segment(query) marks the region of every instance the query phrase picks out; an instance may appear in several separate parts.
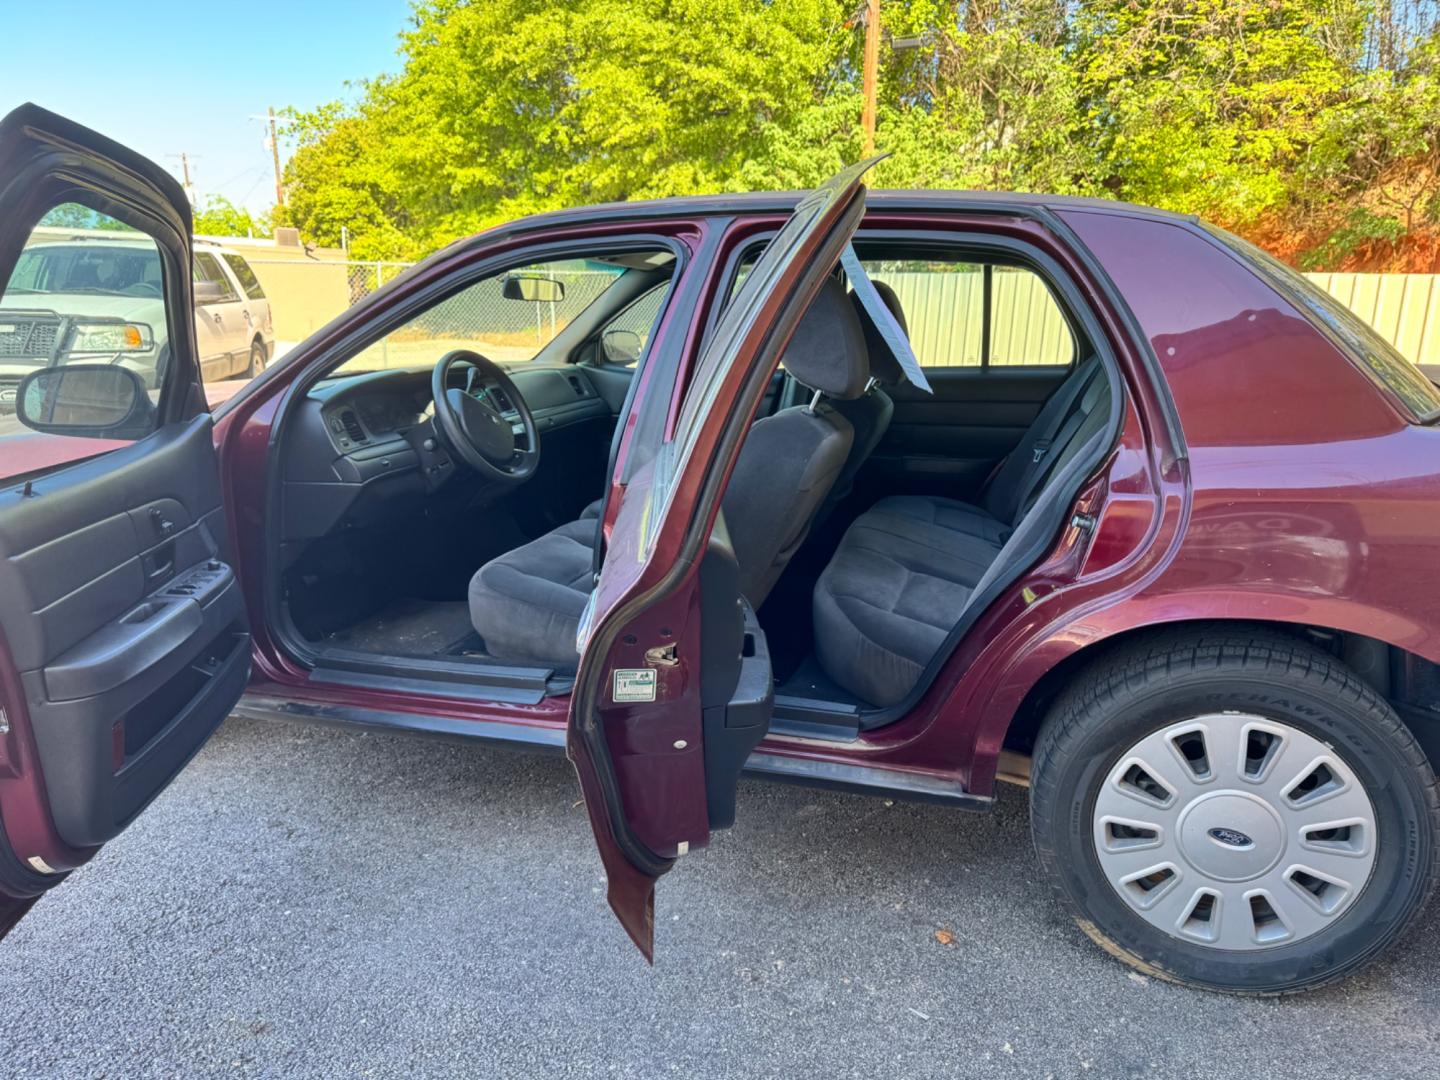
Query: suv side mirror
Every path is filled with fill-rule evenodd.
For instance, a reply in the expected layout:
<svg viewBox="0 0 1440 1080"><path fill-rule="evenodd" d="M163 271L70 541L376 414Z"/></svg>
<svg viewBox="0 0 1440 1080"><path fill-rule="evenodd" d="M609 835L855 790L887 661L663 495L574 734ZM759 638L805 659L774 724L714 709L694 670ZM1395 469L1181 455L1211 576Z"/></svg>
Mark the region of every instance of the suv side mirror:
<svg viewBox="0 0 1440 1080"><path fill-rule="evenodd" d="M109 364L70 364L30 372L19 382L16 399L17 419L26 426L40 432L81 437L130 439L143 437L153 429L153 408L142 377L133 370Z"/></svg>
<svg viewBox="0 0 1440 1080"><path fill-rule="evenodd" d="M525 275L506 275L502 280L502 296L506 299L534 302L558 302L565 297L565 289L563 283L553 278Z"/></svg>
<svg viewBox="0 0 1440 1080"><path fill-rule="evenodd" d="M225 289L220 283L212 281L197 281L192 284L193 299L195 306L199 306L219 302L225 294Z"/></svg>
<svg viewBox="0 0 1440 1080"><path fill-rule="evenodd" d="M602 335L601 342L606 360L610 363L627 366L634 364L639 360L643 347L640 336L634 331L619 329L608 330Z"/></svg>

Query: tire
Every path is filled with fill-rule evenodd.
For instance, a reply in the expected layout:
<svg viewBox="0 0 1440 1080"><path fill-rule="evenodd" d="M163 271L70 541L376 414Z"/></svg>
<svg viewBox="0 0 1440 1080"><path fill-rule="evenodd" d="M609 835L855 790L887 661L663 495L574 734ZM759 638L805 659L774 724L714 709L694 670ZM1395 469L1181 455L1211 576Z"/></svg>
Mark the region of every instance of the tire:
<svg viewBox="0 0 1440 1080"><path fill-rule="evenodd" d="M1299 639L1265 631L1163 632L1098 661L1057 699L1037 738L1032 768L1032 830L1039 861L1082 930L1109 953L1155 977L1217 991L1274 996L1317 988L1354 973L1396 942L1422 912L1436 882L1440 792L1425 753L1391 707L1337 659Z"/></svg>
<svg viewBox="0 0 1440 1080"><path fill-rule="evenodd" d="M253 341L250 349L248 366L244 374L244 378L253 378L265 369L267 358L267 352L262 341L258 338Z"/></svg>

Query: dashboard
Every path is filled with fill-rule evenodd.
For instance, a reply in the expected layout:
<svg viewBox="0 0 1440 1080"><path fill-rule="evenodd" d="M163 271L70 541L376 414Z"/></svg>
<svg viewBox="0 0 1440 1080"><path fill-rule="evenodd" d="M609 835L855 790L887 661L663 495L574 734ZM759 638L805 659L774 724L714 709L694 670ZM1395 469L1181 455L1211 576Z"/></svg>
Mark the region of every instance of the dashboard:
<svg viewBox="0 0 1440 1080"><path fill-rule="evenodd" d="M435 436L430 368L368 372L316 383L286 418L281 449L283 482L282 543L316 539L344 524L367 524L399 511L397 501L407 500L418 506L449 488L488 484L475 473L455 463ZM517 367L508 374L530 408L543 446L545 433L584 423L610 423L614 414L582 366ZM512 402L491 400L501 412L511 412ZM460 387L466 373L462 367L451 373Z"/></svg>

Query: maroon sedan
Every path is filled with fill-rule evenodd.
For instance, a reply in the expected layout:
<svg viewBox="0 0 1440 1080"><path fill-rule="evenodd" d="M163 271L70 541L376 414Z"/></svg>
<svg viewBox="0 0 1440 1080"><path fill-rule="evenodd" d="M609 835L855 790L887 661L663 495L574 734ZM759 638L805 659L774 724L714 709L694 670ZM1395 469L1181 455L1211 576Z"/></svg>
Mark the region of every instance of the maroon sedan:
<svg viewBox="0 0 1440 1080"><path fill-rule="evenodd" d="M157 392L114 361L157 328L92 319L81 347L56 313L6 305L0 347L42 335L53 358L23 376L0 430L0 888L7 926L126 826L233 711L566 750L576 766L619 921L650 956L655 881L733 821L742 773L986 810L1001 778L1029 784L1038 858L1084 932L1143 971L1217 990L1270 993L1314 987L1353 972L1405 934L1434 885L1440 804L1432 763L1440 748L1440 610L1435 535L1440 516L1440 391L1342 308L1257 250L1192 218L1100 201L996 194L865 191L857 165L814 192L638 202L535 216L456 243L355 305L210 415L199 383L186 197L166 171L92 132L28 105L0 124L0 280L22 293L19 253L52 212L148 235L161 255L170 347ZM71 446L36 469L12 449Z"/></svg>

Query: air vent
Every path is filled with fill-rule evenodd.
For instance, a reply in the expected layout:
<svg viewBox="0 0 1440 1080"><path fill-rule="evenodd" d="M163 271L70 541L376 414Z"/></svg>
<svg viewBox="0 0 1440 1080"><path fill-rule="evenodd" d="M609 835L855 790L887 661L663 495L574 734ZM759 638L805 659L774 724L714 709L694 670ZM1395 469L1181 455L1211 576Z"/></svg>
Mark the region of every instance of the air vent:
<svg viewBox="0 0 1440 1080"><path fill-rule="evenodd" d="M571 374L566 377L576 395L581 398L588 396L585 387L578 376Z"/></svg>
<svg viewBox="0 0 1440 1080"><path fill-rule="evenodd" d="M494 404L502 413L514 411L514 408L507 395L499 386L489 389L488 395Z"/></svg>
<svg viewBox="0 0 1440 1080"><path fill-rule="evenodd" d="M346 434L353 442L366 442L368 438L354 411L347 409L340 413L340 419Z"/></svg>

